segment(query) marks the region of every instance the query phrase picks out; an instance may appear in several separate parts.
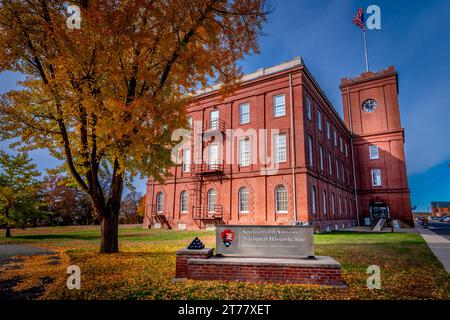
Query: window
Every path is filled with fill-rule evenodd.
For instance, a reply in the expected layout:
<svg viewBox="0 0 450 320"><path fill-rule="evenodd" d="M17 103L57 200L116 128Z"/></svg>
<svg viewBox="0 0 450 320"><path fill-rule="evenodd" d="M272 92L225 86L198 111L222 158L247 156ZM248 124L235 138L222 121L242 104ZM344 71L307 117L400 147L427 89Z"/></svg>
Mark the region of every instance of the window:
<svg viewBox="0 0 450 320"><path fill-rule="evenodd" d="M156 207L157 213L162 213L163 211L163 206L164 196L162 192L159 192L156 197Z"/></svg>
<svg viewBox="0 0 450 320"><path fill-rule="evenodd" d="M347 197L345 197L344 202L344 215L347 215L348 214L347 207Z"/></svg>
<svg viewBox="0 0 450 320"><path fill-rule="evenodd" d="M373 169L371 170L372 180L372 185L375 186L380 186L382 185L381 178L381 170L379 169Z"/></svg>
<svg viewBox="0 0 450 320"><path fill-rule="evenodd" d="M311 194L312 208L312 214L316 214L316 191L314 185L311 190Z"/></svg>
<svg viewBox="0 0 450 320"><path fill-rule="evenodd" d="M275 148L275 159L276 163L284 162L287 161L287 157L286 138L286 134L284 133L279 133L281 134L277 134L274 136Z"/></svg>
<svg viewBox="0 0 450 320"><path fill-rule="evenodd" d="M340 151L343 152L344 151L343 148L343 140L341 136L340 139Z"/></svg>
<svg viewBox="0 0 450 320"><path fill-rule="evenodd" d="M191 156L191 150L189 149L184 149L183 152L183 162L182 169L183 167L183 172L190 172Z"/></svg>
<svg viewBox="0 0 450 320"><path fill-rule="evenodd" d="M310 136L308 136L309 146L309 166L313 167L313 146L312 137Z"/></svg>
<svg viewBox="0 0 450 320"><path fill-rule="evenodd" d="M339 208L339 215L342 215L342 200L341 202L342 198L341 200L341 195L339 195L339 204L338 202Z"/></svg>
<svg viewBox="0 0 450 320"><path fill-rule="evenodd" d="M274 97L273 105L274 111L274 116L277 117L285 116L285 95L283 94L275 96Z"/></svg>
<svg viewBox="0 0 450 320"><path fill-rule="evenodd" d="M311 120L312 116L311 115L311 101L309 97L307 95L306 100L306 110L308 119Z"/></svg>
<svg viewBox="0 0 450 320"><path fill-rule="evenodd" d="M240 124L246 124L250 122L250 103L240 104Z"/></svg>
<svg viewBox="0 0 450 320"><path fill-rule="evenodd" d="M208 212L211 213L215 212L216 200L216 192L214 189L210 189L207 193L207 204Z"/></svg>
<svg viewBox="0 0 450 320"><path fill-rule="evenodd" d="M276 212L279 213L287 213L288 209L287 210L288 205L287 200L287 191L285 187L281 185L275 189L275 198Z"/></svg>
<svg viewBox="0 0 450 320"><path fill-rule="evenodd" d="M326 191L323 191L323 212L326 216L327 212L327 202Z"/></svg>
<svg viewBox="0 0 450 320"><path fill-rule="evenodd" d="M331 153L328 153L328 161L329 167L328 165L329 169L328 167L329 171L329 175L332 175L333 174L332 169L332 158Z"/></svg>
<svg viewBox="0 0 450 320"><path fill-rule="evenodd" d="M193 122L192 117L188 117L187 121L188 119L188 124L189 128L192 128Z"/></svg>
<svg viewBox="0 0 450 320"><path fill-rule="evenodd" d="M320 160L320 170L324 171L324 166L323 151L323 146L321 145L319 146Z"/></svg>
<svg viewBox="0 0 450 320"><path fill-rule="evenodd" d="M342 161L341 166L341 170L342 180L345 182L346 179L345 178L344 163Z"/></svg>
<svg viewBox="0 0 450 320"><path fill-rule="evenodd" d="M327 139L330 140L331 138L331 134L330 123L327 119L326 124L326 129Z"/></svg>
<svg viewBox="0 0 450 320"><path fill-rule="evenodd" d="M339 179L340 175L339 170L339 162L337 157L336 159L336 179L340 180Z"/></svg>
<svg viewBox="0 0 450 320"><path fill-rule="evenodd" d="M332 204L332 214L334 215L336 214L335 205L335 195L333 191L332 196L332 200L331 198Z"/></svg>
<svg viewBox="0 0 450 320"><path fill-rule="evenodd" d="M187 191L182 191L180 194L180 212L183 213L187 213L188 211L188 195Z"/></svg>
<svg viewBox="0 0 450 320"><path fill-rule="evenodd" d="M337 146L337 133L335 129L334 132L334 145Z"/></svg>
<svg viewBox="0 0 450 320"><path fill-rule="evenodd" d="M239 210L240 213L248 213L249 211L249 193L247 188L243 187L241 188L240 188L238 192Z"/></svg>
<svg viewBox="0 0 450 320"><path fill-rule="evenodd" d="M322 130L322 112L321 114L320 110L317 111L317 116L318 128L321 132Z"/></svg>
<svg viewBox="0 0 450 320"><path fill-rule="evenodd" d="M219 127L219 111L217 110L212 110L210 114L210 129L218 129Z"/></svg>
<svg viewBox="0 0 450 320"><path fill-rule="evenodd" d="M348 157L348 145L346 142L345 147L345 155L347 159Z"/></svg>
<svg viewBox="0 0 450 320"><path fill-rule="evenodd" d="M374 145L370 145L369 148L369 152L370 160L379 159L379 151L378 146Z"/></svg>
<svg viewBox="0 0 450 320"><path fill-rule="evenodd" d="M239 140L239 165L242 166L249 166L250 164L250 142L249 138L247 138Z"/></svg>

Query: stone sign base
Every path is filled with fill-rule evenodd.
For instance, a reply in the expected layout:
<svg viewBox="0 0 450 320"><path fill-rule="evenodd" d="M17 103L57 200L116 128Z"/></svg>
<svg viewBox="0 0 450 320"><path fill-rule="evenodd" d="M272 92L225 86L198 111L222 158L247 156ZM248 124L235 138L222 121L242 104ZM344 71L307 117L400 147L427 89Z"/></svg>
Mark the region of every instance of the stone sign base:
<svg viewBox="0 0 450 320"><path fill-rule="evenodd" d="M201 250L196 250L182 249L177 251L176 272L175 280L187 279L237 281L289 283L326 285L335 286L345 286L341 274L341 264L332 258L325 256L316 256L315 259L283 258L225 257L221 257L213 256L213 249L205 248Z"/></svg>

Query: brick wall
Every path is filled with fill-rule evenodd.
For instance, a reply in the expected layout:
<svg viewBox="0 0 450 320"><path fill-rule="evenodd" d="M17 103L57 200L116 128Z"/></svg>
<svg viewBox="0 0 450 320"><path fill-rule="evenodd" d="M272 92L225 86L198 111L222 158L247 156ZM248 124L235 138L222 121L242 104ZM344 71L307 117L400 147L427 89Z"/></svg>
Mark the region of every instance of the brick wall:
<svg viewBox="0 0 450 320"><path fill-rule="evenodd" d="M288 283L309 284L332 285L343 285L343 281L341 275L341 269L336 267L332 268L320 267L278 266L262 265L257 265L203 264L197 264L188 263L188 279L205 280L245 281L254 282L267 282Z"/></svg>

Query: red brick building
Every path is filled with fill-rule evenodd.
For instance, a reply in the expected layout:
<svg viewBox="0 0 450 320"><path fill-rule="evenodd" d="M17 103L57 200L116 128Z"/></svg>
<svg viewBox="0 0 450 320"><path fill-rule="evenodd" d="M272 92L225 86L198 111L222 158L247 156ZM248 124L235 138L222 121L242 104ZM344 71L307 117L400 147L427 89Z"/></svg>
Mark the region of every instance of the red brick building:
<svg viewBox="0 0 450 320"><path fill-rule="evenodd" d="M183 145L178 155L183 159L182 164L171 169L172 176L167 178L164 184L155 183L150 179L147 186L146 226L180 229L210 228L219 223L238 224L263 224L267 225L309 223L323 230L330 230L353 226L380 208L387 208L391 217L413 225L403 146L405 133L401 127L398 100L397 73L392 67L377 73L365 73L356 78L342 80L341 87L344 110L344 122L340 117L300 58L297 59L244 76L242 84L231 97L223 99L216 86L198 93L187 109L191 125L190 134L192 139Z"/></svg>
<svg viewBox="0 0 450 320"><path fill-rule="evenodd" d="M432 216L436 217L440 217L444 216L449 215L450 211L450 202L445 202L441 201L439 202L431 202L431 206Z"/></svg>

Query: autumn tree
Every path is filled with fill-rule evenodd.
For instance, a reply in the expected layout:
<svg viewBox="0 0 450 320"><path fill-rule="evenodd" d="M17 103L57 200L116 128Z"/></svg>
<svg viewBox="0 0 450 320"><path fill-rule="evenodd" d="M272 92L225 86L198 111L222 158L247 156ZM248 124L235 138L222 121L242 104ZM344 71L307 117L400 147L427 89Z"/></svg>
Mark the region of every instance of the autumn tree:
<svg viewBox="0 0 450 320"><path fill-rule="evenodd" d="M138 223L142 223L143 218L138 212L141 201L144 198L140 192L132 191L125 196L122 201L121 206L119 218L120 223L133 224Z"/></svg>
<svg viewBox="0 0 450 320"><path fill-rule="evenodd" d="M45 212L41 210L42 203L38 195L38 187L39 183L37 178L41 174L35 169L36 165L32 163L27 154L23 153L15 155L8 155L5 151L0 151L0 224L6 228L6 237L11 237L11 228L16 227L23 227L29 222L33 222L40 218L44 218Z"/></svg>
<svg viewBox="0 0 450 320"><path fill-rule="evenodd" d="M124 183L138 174L162 180L159 170L172 166L170 151L176 142L170 140L174 128L187 127L185 108L190 93L212 82L222 82L224 93L238 82L241 72L236 63L246 55L258 51L258 41L268 10L266 0L91 0L69 1L79 7L81 16L81 29L68 28L67 2L56 0L2 0L0 4L0 71L8 70L25 74L27 79L19 83L21 88L5 93L0 100L0 131L3 139L19 138L22 150L47 148L52 156L65 161L61 170L68 171L84 192L88 194L101 225L101 252L118 252L118 217ZM112 171L107 191L98 182L105 169Z"/></svg>
<svg viewBox="0 0 450 320"><path fill-rule="evenodd" d="M92 207L87 195L82 191L77 188L77 186L72 184L71 180L64 176L60 175L48 174L50 175L45 176L42 182L39 186L39 193L46 205L47 211L52 212L50 224L74 225L79 224L92 224L94 220L92 212Z"/></svg>

